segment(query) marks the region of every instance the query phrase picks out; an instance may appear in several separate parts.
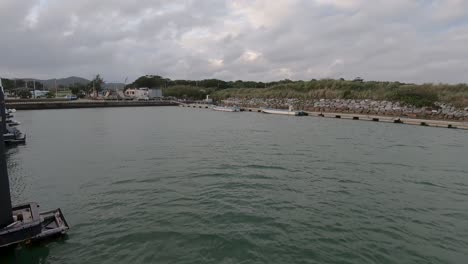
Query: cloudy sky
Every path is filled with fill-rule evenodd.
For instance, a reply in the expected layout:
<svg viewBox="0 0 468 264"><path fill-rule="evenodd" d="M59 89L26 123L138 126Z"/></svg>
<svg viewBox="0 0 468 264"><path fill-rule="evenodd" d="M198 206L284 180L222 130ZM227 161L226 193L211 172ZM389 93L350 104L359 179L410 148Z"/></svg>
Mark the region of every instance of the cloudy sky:
<svg viewBox="0 0 468 264"><path fill-rule="evenodd" d="M346 78L362 77L368 80L395 80L411 82L468 82L468 0L96 0L0 0L0 76L7 77L55 78L74 75L89 78L94 74L101 73L106 81L121 82L127 77L131 80L145 74L156 74L175 79L193 79L216 78L228 80L246 79L262 81L283 79Z"/></svg>

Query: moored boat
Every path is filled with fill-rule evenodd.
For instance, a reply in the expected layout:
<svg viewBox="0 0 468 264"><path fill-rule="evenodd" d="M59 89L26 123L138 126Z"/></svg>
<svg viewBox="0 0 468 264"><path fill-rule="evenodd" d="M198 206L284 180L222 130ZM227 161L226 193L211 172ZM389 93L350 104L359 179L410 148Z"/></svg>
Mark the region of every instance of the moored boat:
<svg viewBox="0 0 468 264"><path fill-rule="evenodd" d="M261 109L262 113L273 114L283 115L298 116L306 116L309 114L303 111L294 111L292 107L288 108L290 109L271 109L267 108Z"/></svg>
<svg viewBox="0 0 468 264"><path fill-rule="evenodd" d="M213 107L213 110L217 111L230 112L240 112L240 108L238 107L226 107L220 106L217 106Z"/></svg>
<svg viewBox="0 0 468 264"><path fill-rule="evenodd" d="M3 135L4 139L4 144L12 146L10 145L24 144L26 141L26 135L20 131L20 130L15 127L13 127L7 126L7 133L6 133Z"/></svg>
<svg viewBox="0 0 468 264"><path fill-rule="evenodd" d="M7 119L6 121L7 125L12 126L17 126L21 124L19 121L12 119Z"/></svg>
<svg viewBox="0 0 468 264"><path fill-rule="evenodd" d="M0 249L7 248L11 248L17 245L45 239L65 234L69 227L60 209L40 213L38 204L34 203L29 203L16 206L12 206L7 164L5 157L4 144L17 143L25 142L25 135L20 132L17 128L8 126L7 121L3 89L0 78L0 115L1 119L0 130L0 158Z"/></svg>
<svg viewBox="0 0 468 264"><path fill-rule="evenodd" d="M49 238L65 234L69 227L68 223L66 221L60 208L51 211L43 212L38 212L39 205L35 203L27 203L12 208L13 222L4 228L0 228L0 248L7 247L13 245L20 244L24 242L32 242Z"/></svg>

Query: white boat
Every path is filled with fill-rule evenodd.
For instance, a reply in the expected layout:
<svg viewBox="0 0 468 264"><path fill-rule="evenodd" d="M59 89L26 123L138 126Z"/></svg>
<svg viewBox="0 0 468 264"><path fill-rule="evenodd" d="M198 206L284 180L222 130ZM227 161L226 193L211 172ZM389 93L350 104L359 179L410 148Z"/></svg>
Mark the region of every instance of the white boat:
<svg viewBox="0 0 468 264"><path fill-rule="evenodd" d="M7 119L6 122L9 126L17 126L21 124L19 121L12 119Z"/></svg>
<svg viewBox="0 0 468 264"><path fill-rule="evenodd" d="M294 111L292 107L288 107L290 108L288 110L278 109L271 109L265 108L267 109L261 109L262 113L273 114L283 115L298 116L304 116L308 115L306 112L302 111Z"/></svg>
<svg viewBox="0 0 468 264"><path fill-rule="evenodd" d="M215 106L214 108L213 106L213 110L217 111L230 112L240 112L240 108L238 107L229 107Z"/></svg>

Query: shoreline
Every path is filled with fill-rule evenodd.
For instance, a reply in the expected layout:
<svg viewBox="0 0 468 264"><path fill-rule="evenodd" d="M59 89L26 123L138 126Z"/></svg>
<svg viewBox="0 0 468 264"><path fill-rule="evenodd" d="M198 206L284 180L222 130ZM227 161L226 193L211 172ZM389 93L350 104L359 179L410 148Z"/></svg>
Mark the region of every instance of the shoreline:
<svg viewBox="0 0 468 264"><path fill-rule="evenodd" d="M254 98L248 99L236 98L232 98L222 101L226 105L232 106L234 105L249 108L259 108L266 107L278 109L287 109L291 106L297 110L312 112L324 112L348 114L385 116L405 118L431 120L462 121L468 122L468 107L464 108L457 108L451 105L442 103L437 103L430 107L416 107L398 102L382 101L367 99L322 99L306 100L294 98L274 99Z"/></svg>
<svg viewBox="0 0 468 264"><path fill-rule="evenodd" d="M349 120L364 121L379 122L422 126L443 128L468 130L468 122L463 120L446 119L434 118L436 119L427 118L423 118L415 116L382 114L376 113L358 113L339 111L328 111L332 109L314 109L311 111L303 111L312 117L317 117ZM116 107L136 107L177 106L193 108L201 108L206 109L212 105L202 104L187 104L170 101L114 101L94 100L60 101L56 100L38 101L10 101L6 100L6 107L18 110L36 110L59 109L97 108ZM257 107L241 107L241 111L250 112L261 112L261 108ZM314 110L321 110L319 111L312 111Z"/></svg>
<svg viewBox="0 0 468 264"><path fill-rule="evenodd" d="M9 102L7 99L6 104L6 108L13 108L17 110L36 110L59 109L65 109L88 108L93 108L116 107L137 107L160 106L176 106L179 104L171 101L154 101L150 100L146 101L112 101L88 100L66 101L37 101Z"/></svg>
<svg viewBox="0 0 468 264"><path fill-rule="evenodd" d="M468 130L468 122L464 121L452 120L440 120L419 118L415 118L400 116L395 116L372 114L371 115L367 114L350 113L334 112L320 111L322 112L310 111L304 111L310 117L327 118L348 120L378 122L399 124L406 125L412 125L430 127L453 129L457 129ZM205 109L209 109L211 106L204 104L180 104L181 107ZM240 111L247 112L261 112L261 108L246 107L242 107Z"/></svg>

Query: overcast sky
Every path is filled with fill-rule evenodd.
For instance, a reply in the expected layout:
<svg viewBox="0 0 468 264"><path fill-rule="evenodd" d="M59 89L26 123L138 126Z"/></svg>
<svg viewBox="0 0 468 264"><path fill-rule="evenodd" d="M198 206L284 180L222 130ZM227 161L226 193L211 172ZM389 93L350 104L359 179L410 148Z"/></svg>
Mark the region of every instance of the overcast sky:
<svg viewBox="0 0 468 264"><path fill-rule="evenodd" d="M131 81L141 75L156 74L175 79L193 79L216 78L228 80L244 79L261 81L282 79L349 78L360 76L367 80L396 80L410 82L445 82L449 83L468 82L468 0L183 0L0 0L0 77L64 78L72 75L90 78L98 72L109 82L123 82L126 77Z"/></svg>

